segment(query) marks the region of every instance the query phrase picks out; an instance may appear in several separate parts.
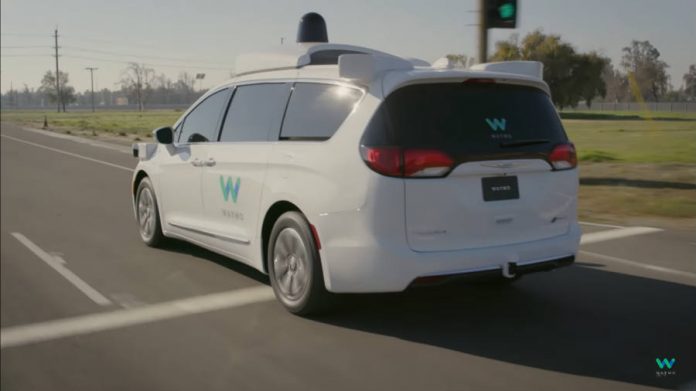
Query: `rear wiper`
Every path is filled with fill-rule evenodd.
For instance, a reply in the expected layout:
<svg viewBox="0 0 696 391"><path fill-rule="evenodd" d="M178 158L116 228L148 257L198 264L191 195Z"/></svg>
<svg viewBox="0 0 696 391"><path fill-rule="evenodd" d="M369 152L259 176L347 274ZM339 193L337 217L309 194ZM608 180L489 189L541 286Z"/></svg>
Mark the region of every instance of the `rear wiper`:
<svg viewBox="0 0 696 391"><path fill-rule="evenodd" d="M520 140L508 142L502 142L498 145L502 148L525 146L532 145L549 143L551 141L547 139L527 139L525 140Z"/></svg>

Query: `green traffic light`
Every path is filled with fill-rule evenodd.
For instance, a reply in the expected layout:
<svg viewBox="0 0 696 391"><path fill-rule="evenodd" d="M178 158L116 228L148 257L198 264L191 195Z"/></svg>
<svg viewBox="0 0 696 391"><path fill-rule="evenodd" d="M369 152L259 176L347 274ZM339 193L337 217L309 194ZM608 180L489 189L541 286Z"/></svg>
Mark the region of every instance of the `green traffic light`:
<svg viewBox="0 0 696 391"><path fill-rule="evenodd" d="M515 6L511 3L506 3L498 8L498 11L501 18L506 19L513 18L515 14Z"/></svg>

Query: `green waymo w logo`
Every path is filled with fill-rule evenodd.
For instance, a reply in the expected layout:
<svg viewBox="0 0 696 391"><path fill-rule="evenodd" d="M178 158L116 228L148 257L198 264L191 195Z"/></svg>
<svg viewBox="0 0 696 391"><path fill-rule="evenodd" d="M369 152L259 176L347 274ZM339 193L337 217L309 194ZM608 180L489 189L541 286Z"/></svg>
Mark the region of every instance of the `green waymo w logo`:
<svg viewBox="0 0 696 391"><path fill-rule="evenodd" d="M231 198L234 203L236 203L238 197L240 186L240 178L238 178L234 184L234 186L232 182L232 178L228 176L225 181L225 177L221 175L220 178L220 185L223 196L225 201L227 201Z"/></svg>
<svg viewBox="0 0 696 391"><path fill-rule="evenodd" d="M675 358L671 358L671 361L666 358L661 359L657 358L656 357L656 362L658 366L660 369L664 369L665 367L668 369L672 369L672 368L675 363Z"/></svg>
<svg viewBox="0 0 696 391"><path fill-rule="evenodd" d="M485 120L488 125L491 129L493 131L505 131L506 129L506 119L504 118L496 118L488 119L490 118L485 118Z"/></svg>

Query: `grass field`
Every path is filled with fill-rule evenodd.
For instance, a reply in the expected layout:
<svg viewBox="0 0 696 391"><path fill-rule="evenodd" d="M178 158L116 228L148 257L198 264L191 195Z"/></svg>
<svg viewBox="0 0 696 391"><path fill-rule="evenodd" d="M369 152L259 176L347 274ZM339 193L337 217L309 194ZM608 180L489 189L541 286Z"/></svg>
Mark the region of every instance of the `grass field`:
<svg viewBox="0 0 696 391"><path fill-rule="evenodd" d="M562 112L563 123L569 136L576 146L580 161L581 190L579 196L579 213L582 218L596 221L623 222L627 219L645 217L665 218L686 223L689 228L696 228L696 113L593 112ZM2 111L1 120L14 122L41 129L46 116L50 130L92 137L115 137L124 141L147 139L154 128L173 124L182 113L174 110L136 112L120 111L55 113L48 111Z"/></svg>
<svg viewBox="0 0 696 391"><path fill-rule="evenodd" d="M76 134L97 135L113 135L132 138L137 137L141 138L148 137L153 129L163 126L173 125L182 113L174 110L155 110L146 112L124 111L99 111L95 113L86 111L62 113L58 113L51 111L2 111L2 120L15 122L37 128L43 127L45 117L48 122L49 129Z"/></svg>

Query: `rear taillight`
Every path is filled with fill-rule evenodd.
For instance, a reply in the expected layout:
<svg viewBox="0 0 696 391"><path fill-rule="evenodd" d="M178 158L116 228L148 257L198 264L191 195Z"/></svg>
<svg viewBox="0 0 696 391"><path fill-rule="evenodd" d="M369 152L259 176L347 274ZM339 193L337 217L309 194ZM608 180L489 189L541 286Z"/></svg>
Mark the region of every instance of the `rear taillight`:
<svg viewBox="0 0 696 391"><path fill-rule="evenodd" d="M402 152L400 147L372 147L360 146L361 155L366 164L374 171L381 174L389 176L402 176Z"/></svg>
<svg viewBox="0 0 696 391"><path fill-rule="evenodd" d="M454 160L445 153L438 150L418 149L408 149L403 151L404 161L404 176L409 177L438 177L443 176L451 170L454 164Z"/></svg>
<svg viewBox="0 0 696 391"><path fill-rule="evenodd" d="M360 149L362 158L368 166L374 171L384 175L398 177L442 177L449 173L453 167L455 162L451 157L442 151L429 149L408 149L397 147L368 147L363 145Z"/></svg>
<svg viewBox="0 0 696 391"><path fill-rule="evenodd" d="M549 157L549 161L552 166L554 170L563 170L575 168L577 165L577 158L575 149L574 145L569 143L570 144L562 144L558 145L550 152Z"/></svg>

